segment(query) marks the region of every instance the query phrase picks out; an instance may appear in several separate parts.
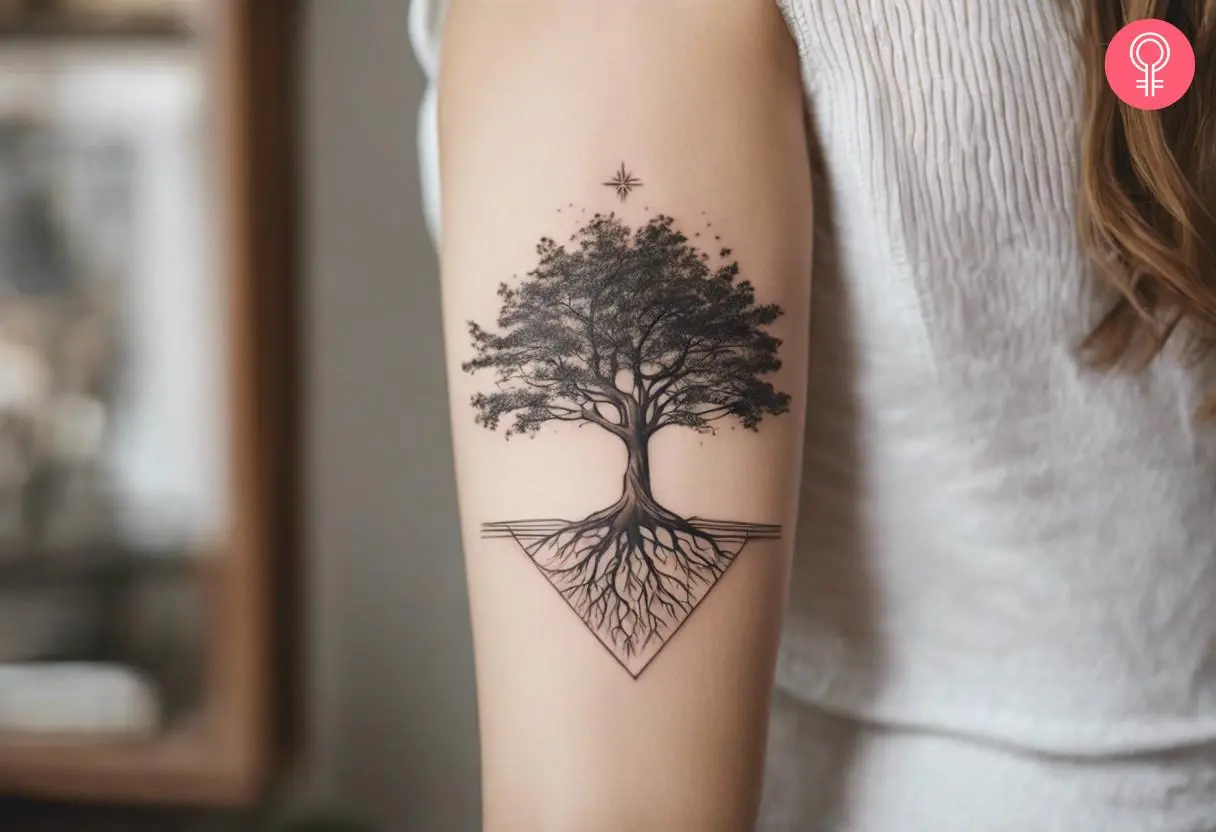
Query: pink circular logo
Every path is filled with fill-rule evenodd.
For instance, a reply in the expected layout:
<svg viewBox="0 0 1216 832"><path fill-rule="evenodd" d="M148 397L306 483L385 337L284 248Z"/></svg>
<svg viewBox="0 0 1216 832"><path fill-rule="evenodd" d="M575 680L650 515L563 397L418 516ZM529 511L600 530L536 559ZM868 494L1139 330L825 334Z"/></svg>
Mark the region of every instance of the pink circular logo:
<svg viewBox="0 0 1216 832"><path fill-rule="evenodd" d="M1195 71L1195 58L1193 50L1185 35L1170 23L1156 19L1142 19L1128 24L1117 33L1108 46L1105 57L1105 72L1112 90L1125 103L1140 110L1158 110L1177 102L1192 83Z"/></svg>

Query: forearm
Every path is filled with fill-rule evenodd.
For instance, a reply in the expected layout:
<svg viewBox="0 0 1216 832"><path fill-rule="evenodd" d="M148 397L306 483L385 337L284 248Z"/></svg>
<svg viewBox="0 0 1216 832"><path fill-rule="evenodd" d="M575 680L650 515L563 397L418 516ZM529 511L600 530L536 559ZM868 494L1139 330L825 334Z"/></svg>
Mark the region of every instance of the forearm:
<svg viewBox="0 0 1216 832"><path fill-rule="evenodd" d="M765 725L798 484L809 294L809 187L796 63L779 17L765 0L626 0L614 4L456 1L449 16L441 90L444 306L458 472L477 650L487 827L496 830L739 830L750 827L758 794Z"/></svg>

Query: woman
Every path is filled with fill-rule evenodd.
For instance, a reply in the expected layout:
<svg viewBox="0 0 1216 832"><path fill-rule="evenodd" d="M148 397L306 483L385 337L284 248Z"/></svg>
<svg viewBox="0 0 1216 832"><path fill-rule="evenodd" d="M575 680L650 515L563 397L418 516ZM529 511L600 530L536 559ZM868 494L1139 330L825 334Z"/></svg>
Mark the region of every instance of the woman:
<svg viewBox="0 0 1216 832"><path fill-rule="evenodd" d="M1216 324L1216 4L1210 0L917 0L684 0L612 2L453 0L446 16L439 97L444 289L454 429L480 685L486 825L491 830L743 830L884 832L1209 832L1216 829L1216 429L1210 421ZM1102 74L1105 45L1126 22L1168 17L1191 39L1198 69L1192 89L1169 109L1144 113L1117 103ZM434 70L435 4L415 0L414 28L425 63Z"/></svg>

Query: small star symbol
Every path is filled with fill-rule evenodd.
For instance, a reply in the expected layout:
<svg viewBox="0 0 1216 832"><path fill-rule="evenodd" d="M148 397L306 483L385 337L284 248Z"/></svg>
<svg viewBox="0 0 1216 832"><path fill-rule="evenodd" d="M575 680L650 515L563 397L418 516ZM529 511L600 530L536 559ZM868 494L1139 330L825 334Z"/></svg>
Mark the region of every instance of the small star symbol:
<svg viewBox="0 0 1216 832"><path fill-rule="evenodd" d="M643 183L627 171L623 161L619 170L613 178L602 184L615 189L618 196L621 201L625 201L633 189L638 187L642 187Z"/></svg>

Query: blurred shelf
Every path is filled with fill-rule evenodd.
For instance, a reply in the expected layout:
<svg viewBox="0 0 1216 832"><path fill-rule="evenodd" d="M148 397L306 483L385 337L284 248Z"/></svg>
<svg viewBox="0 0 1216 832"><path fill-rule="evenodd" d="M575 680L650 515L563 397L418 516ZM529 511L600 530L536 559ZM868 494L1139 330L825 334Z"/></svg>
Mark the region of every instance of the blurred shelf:
<svg viewBox="0 0 1216 832"><path fill-rule="evenodd" d="M231 755L212 733L195 724L148 740L122 738L20 735L0 733L0 793L47 799L66 799L120 803L223 805L238 804L250 799L248 766Z"/></svg>
<svg viewBox="0 0 1216 832"><path fill-rule="evenodd" d="M90 18L55 15L39 16L27 15L14 20L0 20L0 41L32 41L55 40L87 41L134 41L181 42L194 40L198 33L188 21L171 18L145 18L123 19L106 17Z"/></svg>

